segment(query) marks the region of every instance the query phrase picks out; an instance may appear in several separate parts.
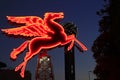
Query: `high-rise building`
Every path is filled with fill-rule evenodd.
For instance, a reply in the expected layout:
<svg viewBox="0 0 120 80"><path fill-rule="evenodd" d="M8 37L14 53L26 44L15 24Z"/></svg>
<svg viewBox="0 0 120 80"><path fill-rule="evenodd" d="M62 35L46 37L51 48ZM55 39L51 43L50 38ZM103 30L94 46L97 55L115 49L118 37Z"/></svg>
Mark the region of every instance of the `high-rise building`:
<svg viewBox="0 0 120 80"><path fill-rule="evenodd" d="M47 53L45 50L44 52L40 53L38 59L37 64L36 77L35 75L36 80L54 80L54 77L52 67L51 58Z"/></svg>

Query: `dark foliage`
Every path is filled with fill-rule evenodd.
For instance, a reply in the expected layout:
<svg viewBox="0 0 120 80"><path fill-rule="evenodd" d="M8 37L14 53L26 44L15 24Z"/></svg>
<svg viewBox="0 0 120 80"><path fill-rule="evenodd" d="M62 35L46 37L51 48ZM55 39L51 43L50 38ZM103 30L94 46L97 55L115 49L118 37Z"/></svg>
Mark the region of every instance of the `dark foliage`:
<svg viewBox="0 0 120 80"><path fill-rule="evenodd" d="M97 78L94 80L120 80L120 35L119 37L120 31L120 0L104 0L105 4L103 8L99 11L97 11L97 15L101 16L101 20L99 22L99 28L100 36L98 36L96 40L94 42L92 48L93 53L93 57L94 57L97 64L94 70L94 74L95 74Z"/></svg>
<svg viewBox="0 0 120 80"><path fill-rule="evenodd" d="M73 34L77 34L77 27L75 26L76 25L71 22L66 22L68 23L63 24L64 29L66 34L69 35Z"/></svg>
<svg viewBox="0 0 120 80"><path fill-rule="evenodd" d="M0 63L0 68L8 67L7 66L5 63L1 62Z"/></svg>

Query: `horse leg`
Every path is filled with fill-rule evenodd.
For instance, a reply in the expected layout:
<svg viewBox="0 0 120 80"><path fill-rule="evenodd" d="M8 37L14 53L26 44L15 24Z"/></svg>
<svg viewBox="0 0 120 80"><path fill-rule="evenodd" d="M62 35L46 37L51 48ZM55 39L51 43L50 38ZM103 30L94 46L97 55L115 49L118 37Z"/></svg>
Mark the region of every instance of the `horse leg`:
<svg viewBox="0 0 120 80"><path fill-rule="evenodd" d="M36 52L32 53L30 50L28 53L27 51L25 58L24 56L24 61L19 65L15 68L15 71L17 71L21 69L20 75L22 76L20 77L24 77L24 74L27 62L34 56L38 53ZM41 51L41 50L42 49L38 50Z"/></svg>
<svg viewBox="0 0 120 80"><path fill-rule="evenodd" d="M61 42L61 44L62 46L67 44L70 43L70 44L67 49L68 51L73 47L74 43L75 35L72 34L72 35L67 36L67 38L65 42Z"/></svg>
<svg viewBox="0 0 120 80"><path fill-rule="evenodd" d="M25 47L26 48L29 41L25 41L25 42L21 44L18 48L13 49L13 50L10 54L10 58L14 60L18 57L16 56L19 55L23 50L24 52Z"/></svg>
<svg viewBox="0 0 120 80"><path fill-rule="evenodd" d="M87 50L86 46L83 45L80 41L76 39L74 34L67 36L67 40L61 44L63 45L67 44L71 42L72 43L68 46L67 50L69 51L73 46L75 41L77 44L78 42L78 45L83 49L81 50L86 51Z"/></svg>
<svg viewBox="0 0 120 80"><path fill-rule="evenodd" d="M75 40L74 38L75 42L77 42L80 47L81 45L81 48L83 51L87 51L87 49L85 45L84 45L79 41L75 38Z"/></svg>
<svg viewBox="0 0 120 80"><path fill-rule="evenodd" d="M20 74L22 78L24 78L25 67L26 68L27 61L22 62L20 65L19 65L15 68L15 71L18 71L19 69L21 69L21 71ZM22 69L21 68L22 68Z"/></svg>

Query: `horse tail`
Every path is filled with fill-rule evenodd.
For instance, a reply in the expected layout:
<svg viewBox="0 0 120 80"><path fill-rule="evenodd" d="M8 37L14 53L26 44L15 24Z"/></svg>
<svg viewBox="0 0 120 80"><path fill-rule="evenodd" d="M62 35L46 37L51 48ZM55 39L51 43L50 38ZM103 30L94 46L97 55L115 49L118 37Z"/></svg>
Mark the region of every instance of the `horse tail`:
<svg viewBox="0 0 120 80"><path fill-rule="evenodd" d="M24 51L27 46L29 42L29 40L28 40L23 43L17 48L13 49L13 50L10 54L10 58L14 60L17 58L17 54L18 55Z"/></svg>

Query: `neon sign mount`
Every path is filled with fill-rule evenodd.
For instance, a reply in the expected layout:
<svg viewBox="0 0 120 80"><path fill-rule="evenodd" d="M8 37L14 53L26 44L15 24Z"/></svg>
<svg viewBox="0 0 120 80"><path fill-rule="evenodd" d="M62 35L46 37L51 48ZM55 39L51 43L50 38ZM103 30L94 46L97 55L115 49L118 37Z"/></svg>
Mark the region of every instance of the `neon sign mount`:
<svg viewBox="0 0 120 80"><path fill-rule="evenodd" d="M18 55L28 47L28 52L26 52L26 56L24 57L24 61L15 68L15 71L17 71L21 69L20 75L22 76L20 77L24 77L24 73L26 66L27 62L34 56L38 54L41 50L46 50L57 47L58 46L63 46L69 43L71 43L70 44L67 49L67 50L71 50L74 44L74 42L78 43L82 50L84 51L88 50L87 49L81 42L76 39L74 34L67 36L67 35L64 30L63 26L58 23L58 19L59 20L65 17L64 16L63 12L53 13L55 12L48 12L44 14L44 19L41 18L37 16L7 16L7 18L14 26L19 25L19 27L12 28L6 29L0 29L9 36L10 35L15 36L26 37L24 38L30 37L30 39L24 42L18 47L13 49L13 50L10 55L10 58L14 60L16 59Z"/></svg>

